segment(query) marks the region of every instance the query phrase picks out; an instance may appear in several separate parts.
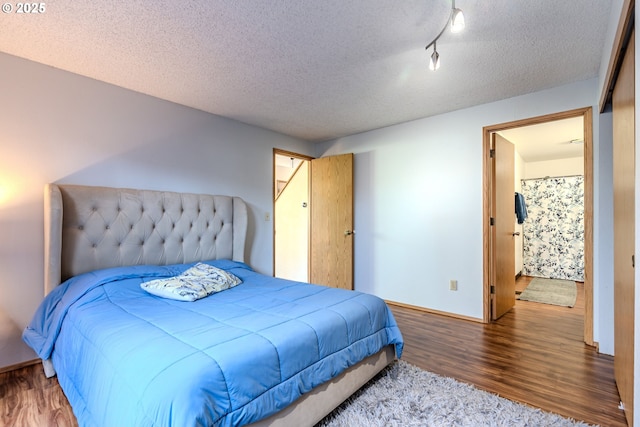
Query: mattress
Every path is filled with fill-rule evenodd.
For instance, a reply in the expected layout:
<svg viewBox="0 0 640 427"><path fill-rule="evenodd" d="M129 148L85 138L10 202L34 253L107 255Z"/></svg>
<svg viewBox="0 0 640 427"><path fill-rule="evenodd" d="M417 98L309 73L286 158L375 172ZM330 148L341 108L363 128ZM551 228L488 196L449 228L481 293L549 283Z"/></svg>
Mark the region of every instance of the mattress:
<svg viewBox="0 0 640 427"><path fill-rule="evenodd" d="M403 343L401 334L391 312L382 299L363 293L278 279L257 273L243 263L217 259L206 263L233 273L244 281L240 285L193 302L178 301L150 295L139 287L142 282L180 274L192 265L118 267L79 275L63 283L46 297L22 337L43 358L52 360L61 386L71 404L80 426L143 425L156 426L235 426L257 421L281 410L309 391L390 344L395 345L397 358L401 356Z"/></svg>

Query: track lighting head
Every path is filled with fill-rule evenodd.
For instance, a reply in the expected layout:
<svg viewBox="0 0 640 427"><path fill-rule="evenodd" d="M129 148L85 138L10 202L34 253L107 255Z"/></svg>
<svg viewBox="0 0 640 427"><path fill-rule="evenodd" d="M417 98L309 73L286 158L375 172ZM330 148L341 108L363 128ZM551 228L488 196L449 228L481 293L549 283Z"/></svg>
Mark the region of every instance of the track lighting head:
<svg viewBox="0 0 640 427"><path fill-rule="evenodd" d="M440 56L436 49L436 45L434 42L434 49L432 54L430 58L429 69L433 71L436 71L440 66Z"/></svg>
<svg viewBox="0 0 640 427"><path fill-rule="evenodd" d="M465 28L465 23L464 16L462 10L457 8L453 8L451 18L451 32L456 33L460 32Z"/></svg>

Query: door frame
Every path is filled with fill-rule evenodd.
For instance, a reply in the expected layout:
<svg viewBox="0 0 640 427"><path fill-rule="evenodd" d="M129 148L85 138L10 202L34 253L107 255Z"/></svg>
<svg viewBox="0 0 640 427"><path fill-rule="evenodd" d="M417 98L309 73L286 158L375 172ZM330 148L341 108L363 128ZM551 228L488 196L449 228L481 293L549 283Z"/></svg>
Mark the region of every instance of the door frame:
<svg viewBox="0 0 640 427"><path fill-rule="evenodd" d="M555 113L483 127L483 186L482 190L483 208L483 323L491 323L491 297L490 288L495 279L495 257L492 253L490 219L493 190L492 173L490 153L491 134L499 131L577 117L583 117L584 147L584 213L585 229L584 254L585 258L584 283L585 308L584 317L584 342L591 346L595 345L593 338L593 179L593 131L592 106L573 110Z"/></svg>

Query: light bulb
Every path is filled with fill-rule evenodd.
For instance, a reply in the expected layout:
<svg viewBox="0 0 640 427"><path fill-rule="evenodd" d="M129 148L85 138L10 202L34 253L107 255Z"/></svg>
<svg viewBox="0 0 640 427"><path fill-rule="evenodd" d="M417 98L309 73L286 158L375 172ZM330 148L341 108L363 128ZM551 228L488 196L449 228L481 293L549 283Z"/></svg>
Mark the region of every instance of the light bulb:
<svg viewBox="0 0 640 427"><path fill-rule="evenodd" d="M465 28L465 22L463 13L461 9L455 8L454 8L452 13L451 22L451 30L453 33L457 33L461 31Z"/></svg>
<svg viewBox="0 0 640 427"><path fill-rule="evenodd" d="M429 69L433 71L436 71L440 66L440 61L439 54L435 49L435 45L434 47L434 51L431 56L430 59Z"/></svg>

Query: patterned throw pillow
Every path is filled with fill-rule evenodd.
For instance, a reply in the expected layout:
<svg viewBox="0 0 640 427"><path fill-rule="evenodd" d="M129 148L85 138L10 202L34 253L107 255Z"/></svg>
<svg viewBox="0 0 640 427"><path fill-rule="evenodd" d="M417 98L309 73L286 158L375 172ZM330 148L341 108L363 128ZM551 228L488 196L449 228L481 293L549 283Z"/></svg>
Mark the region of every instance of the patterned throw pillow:
<svg viewBox="0 0 640 427"><path fill-rule="evenodd" d="M242 283L241 279L231 273L203 263L198 263L178 276L163 279L159 279L141 283L141 288L151 294L162 297L183 301L193 301L230 288Z"/></svg>
<svg viewBox="0 0 640 427"><path fill-rule="evenodd" d="M204 263L198 263L184 272L179 277L192 277L196 278L201 277L205 277L223 283L228 283L231 288L243 282L238 277L231 273Z"/></svg>

